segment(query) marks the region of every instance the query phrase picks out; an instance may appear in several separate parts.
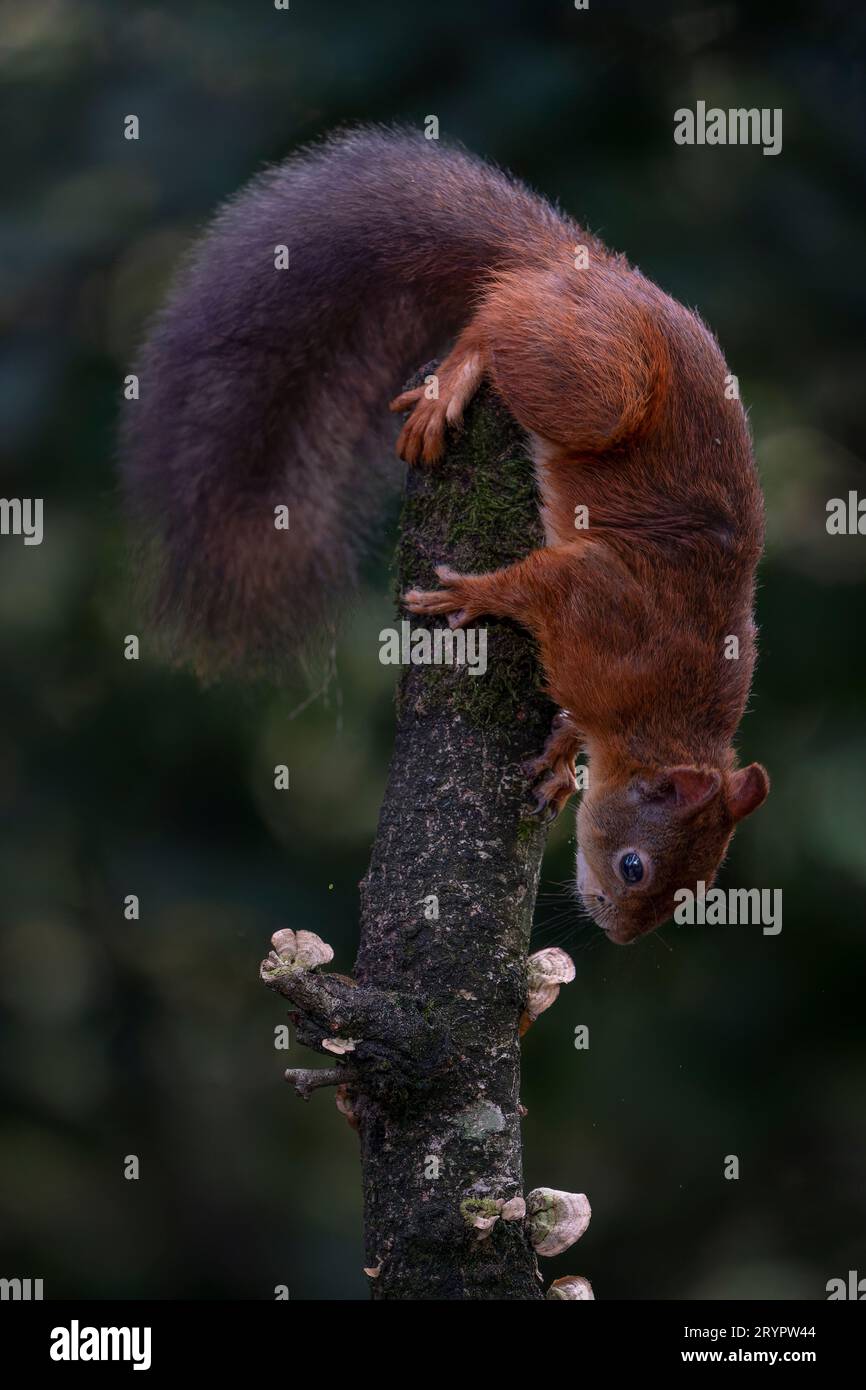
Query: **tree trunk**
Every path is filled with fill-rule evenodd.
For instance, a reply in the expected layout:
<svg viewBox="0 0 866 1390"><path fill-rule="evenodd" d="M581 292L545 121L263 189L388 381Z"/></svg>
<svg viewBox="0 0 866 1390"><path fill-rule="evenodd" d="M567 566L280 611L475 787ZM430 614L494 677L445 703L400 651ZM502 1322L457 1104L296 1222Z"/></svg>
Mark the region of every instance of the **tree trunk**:
<svg viewBox="0 0 866 1390"><path fill-rule="evenodd" d="M366 1251L374 1299L543 1299L544 1293L518 1203L502 1204L522 1195L518 1026L526 995L526 958L546 829L531 817L525 761L541 751L555 711L543 692L532 640L515 624L487 621L487 671L473 676L467 666L413 665L405 668L399 685L395 747L369 871L364 881L356 986L342 977L272 970L266 981L294 1000L300 1040L338 1056L337 1072L348 1079L340 1100L359 1129L363 1174ZM437 587L434 565L445 562L459 571L482 572L515 561L543 542L531 463L518 428L488 388L470 405L464 430L452 437L447 456L432 470L409 470L397 563L397 590ZM442 627L443 621L411 617L412 629ZM395 628L410 616L400 609Z"/></svg>

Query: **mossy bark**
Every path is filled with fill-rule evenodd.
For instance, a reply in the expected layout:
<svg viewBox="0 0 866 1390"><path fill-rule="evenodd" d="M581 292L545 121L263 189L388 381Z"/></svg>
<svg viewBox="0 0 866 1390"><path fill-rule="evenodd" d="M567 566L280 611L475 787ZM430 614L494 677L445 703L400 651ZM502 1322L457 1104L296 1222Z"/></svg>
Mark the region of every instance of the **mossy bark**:
<svg viewBox="0 0 866 1390"><path fill-rule="evenodd" d="M367 1258L373 1299L542 1299L537 1263L522 1221L500 1216L502 1204L522 1195L518 1025L525 1001L527 951L546 830L532 817L525 762L542 749L554 711L543 692L536 652L526 632L511 624L489 622L486 673L472 675L467 665L408 665L399 682L395 747L369 870L363 883L360 946L354 978L320 972L304 960L292 933L279 932L261 973L263 982L292 1002L298 1040L338 1061L326 1074L293 1070L286 1077L305 1098L322 1084L340 1084L340 1104L360 1132ZM532 467L518 428L488 388L470 406L462 432L452 435L447 455L434 471L409 471L402 521L395 588L436 587L435 564L476 573L516 561L542 542ZM415 616L411 628L436 625Z"/></svg>
<svg viewBox="0 0 866 1390"><path fill-rule="evenodd" d="M466 666L407 666L398 687L396 741L370 867L362 886L361 939L355 975L361 993L395 1002L352 1054L360 1076L354 1093L362 1156L367 1257L374 1299L539 1299L544 1297L534 1254L520 1221L497 1220L484 1239L473 1220L522 1192L518 1025L526 991L526 957L546 831L530 815L525 760L541 751L554 711L543 692L534 644L515 624L487 621L487 674L472 676ZM519 430L490 390L485 388L470 406L462 432L452 435L446 458L432 470L409 470L397 562L396 589L437 587L434 565L445 562L459 571L480 572L511 562L543 542L531 464ZM413 629L428 621L412 617Z"/></svg>

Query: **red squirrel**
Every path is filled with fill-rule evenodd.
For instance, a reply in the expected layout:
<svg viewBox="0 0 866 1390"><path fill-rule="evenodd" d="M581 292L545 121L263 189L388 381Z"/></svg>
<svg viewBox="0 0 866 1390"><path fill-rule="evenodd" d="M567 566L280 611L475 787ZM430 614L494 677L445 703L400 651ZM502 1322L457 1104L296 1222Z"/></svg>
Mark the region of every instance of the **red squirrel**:
<svg viewBox="0 0 866 1390"><path fill-rule="evenodd" d="M745 415L718 344L703 322L549 203L488 163L403 129L365 128L333 137L264 173L223 209L182 270L147 338L138 367L141 399L126 410L121 467L128 503L157 561L157 610L181 652L206 671L257 668L296 648L305 633L331 623L336 597L356 573L364 536L380 510L386 466L387 406L408 414L397 451L411 465L433 466L482 378L489 380L530 440L547 545L504 569L479 576L439 569L441 589L404 595L411 612L441 615L454 627L490 617L515 619L536 638L550 696L562 710L533 769L540 807L559 811L575 788L575 755L588 757L588 785L578 810L577 888L585 907L613 942L628 943L671 916L676 889L713 881L736 824L764 801L770 782L760 763L738 769L732 742L747 701L755 657L754 578L763 543L763 507ZM411 372L452 340L432 400L421 387L391 397ZM274 527L275 509L289 506L289 536Z"/></svg>

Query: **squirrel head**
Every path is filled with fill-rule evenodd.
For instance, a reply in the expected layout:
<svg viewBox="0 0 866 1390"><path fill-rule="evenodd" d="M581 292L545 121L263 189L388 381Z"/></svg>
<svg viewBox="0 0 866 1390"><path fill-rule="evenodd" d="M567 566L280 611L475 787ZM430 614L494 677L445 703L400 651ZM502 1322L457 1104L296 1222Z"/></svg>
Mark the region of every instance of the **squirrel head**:
<svg viewBox="0 0 866 1390"><path fill-rule="evenodd" d="M759 763L736 771L686 766L636 770L623 781L604 783L585 792L578 813L577 887L584 907L615 944L626 944L656 928L673 914L676 890L713 882L737 823L761 805L769 791L769 776Z"/></svg>

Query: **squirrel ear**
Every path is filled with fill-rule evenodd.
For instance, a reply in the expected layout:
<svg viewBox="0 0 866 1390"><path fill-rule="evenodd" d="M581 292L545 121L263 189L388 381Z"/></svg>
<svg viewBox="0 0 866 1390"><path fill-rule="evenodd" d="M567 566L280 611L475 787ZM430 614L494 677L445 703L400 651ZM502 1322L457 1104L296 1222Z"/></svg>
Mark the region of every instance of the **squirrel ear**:
<svg viewBox="0 0 866 1390"><path fill-rule="evenodd" d="M739 821L757 809L767 797L770 787L769 777L764 767L756 762L747 767L739 770L733 774L729 781L727 797L728 807L735 821Z"/></svg>
<svg viewBox="0 0 866 1390"><path fill-rule="evenodd" d="M720 791L722 783L721 773L714 769L700 769L690 765L664 769L651 779L641 781L640 791L646 800L667 804L675 812L685 817L695 814L700 810Z"/></svg>

